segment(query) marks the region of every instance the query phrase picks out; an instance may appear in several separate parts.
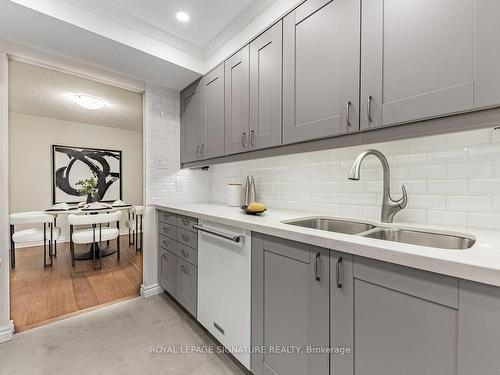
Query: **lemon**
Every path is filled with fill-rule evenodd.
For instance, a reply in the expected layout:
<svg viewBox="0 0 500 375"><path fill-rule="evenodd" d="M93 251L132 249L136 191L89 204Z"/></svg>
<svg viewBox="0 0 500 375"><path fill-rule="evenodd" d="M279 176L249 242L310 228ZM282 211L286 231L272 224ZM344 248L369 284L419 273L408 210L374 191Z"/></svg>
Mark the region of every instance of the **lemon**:
<svg viewBox="0 0 500 375"><path fill-rule="evenodd" d="M248 211L253 212L261 212L266 210L266 206L264 204L257 202L252 202L248 205L247 209Z"/></svg>

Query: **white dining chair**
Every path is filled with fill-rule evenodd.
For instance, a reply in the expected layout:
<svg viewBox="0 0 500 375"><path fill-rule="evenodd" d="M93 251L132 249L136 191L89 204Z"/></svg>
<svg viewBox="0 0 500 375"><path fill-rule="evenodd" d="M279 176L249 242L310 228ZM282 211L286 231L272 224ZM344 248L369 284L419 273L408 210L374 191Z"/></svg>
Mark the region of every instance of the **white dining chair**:
<svg viewBox="0 0 500 375"><path fill-rule="evenodd" d="M11 267L15 269L16 244L21 243L38 243L43 242L44 254L44 267L52 266L54 257L53 246L55 247L61 233L61 228L54 226L55 216L41 211L32 211L28 212L14 213L9 216L11 247ZM30 227L15 231L17 225L30 226ZM50 263L47 263L47 241L48 243Z"/></svg>
<svg viewBox="0 0 500 375"><path fill-rule="evenodd" d="M144 206L135 206L129 210L128 219L126 222L126 225L129 231L129 245L135 244L136 248L136 251L142 251L143 243L143 222Z"/></svg>
<svg viewBox="0 0 500 375"><path fill-rule="evenodd" d="M94 263L94 268L102 268L101 250L98 244L103 241L108 241L116 239L117 246L116 251L118 260L120 257L120 235L119 222L122 215L122 211L116 211L112 213L105 213L85 215L81 215L69 214L68 221L70 225L70 249L72 264L75 267L75 244L91 244L92 259ZM90 226L90 228L75 230L74 226ZM99 261L99 267L95 266L96 257ZM112 227L107 225L116 223L116 227Z"/></svg>

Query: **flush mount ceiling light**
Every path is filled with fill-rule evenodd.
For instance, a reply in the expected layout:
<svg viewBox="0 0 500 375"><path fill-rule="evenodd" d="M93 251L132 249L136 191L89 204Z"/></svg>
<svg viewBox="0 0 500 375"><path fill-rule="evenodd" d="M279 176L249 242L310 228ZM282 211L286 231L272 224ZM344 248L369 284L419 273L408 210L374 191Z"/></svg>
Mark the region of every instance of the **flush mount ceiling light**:
<svg viewBox="0 0 500 375"><path fill-rule="evenodd" d="M176 19L182 22L188 22L190 18L189 14L183 11L180 11L176 13Z"/></svg>
<svg viewBox="0 0 500 375"><path fill-rule="evenodd" d="M81 94L77 94L76 96L75 94L75 102L80 106L84 108L92 110L96 110L100 109L106 105L105 101L100 98L88 95Z"/></svg>

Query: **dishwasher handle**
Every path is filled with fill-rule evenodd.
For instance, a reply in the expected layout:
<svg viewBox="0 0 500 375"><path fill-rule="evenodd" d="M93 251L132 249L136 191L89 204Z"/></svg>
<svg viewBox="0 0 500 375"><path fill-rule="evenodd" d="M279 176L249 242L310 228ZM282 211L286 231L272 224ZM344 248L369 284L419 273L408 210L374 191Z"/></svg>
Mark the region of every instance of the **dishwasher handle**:
<svg viewBox="0 0 500 375"><path fill-rule="evenodd" d="M241 242L243 236L237 235L239 236L235 236L218 231L211 229L198 225L193 225L193 229L194 229L223 238L237 243Z"/></svg>

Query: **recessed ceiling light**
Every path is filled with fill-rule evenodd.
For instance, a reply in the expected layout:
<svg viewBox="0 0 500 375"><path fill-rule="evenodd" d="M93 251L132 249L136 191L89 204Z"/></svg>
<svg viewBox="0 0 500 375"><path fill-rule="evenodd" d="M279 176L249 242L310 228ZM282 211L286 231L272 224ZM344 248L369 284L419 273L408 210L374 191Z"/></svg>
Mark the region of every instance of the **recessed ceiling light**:
<svg viewBox="0 0 500 375"><path fill-rule="evenodd" d="M190 15L183 11L180 11L176 13L176 19L182 22L188 22L190 19Z"/></svg>
<svg viewBox="0 0 500 375"><path fill-rule="evenodd" d="M106 105L105 101L100 98L88 95L82 94L77 94L79 95L75 95L75 102L80 106L87 109L94 110L100 109Z"/></svg>

